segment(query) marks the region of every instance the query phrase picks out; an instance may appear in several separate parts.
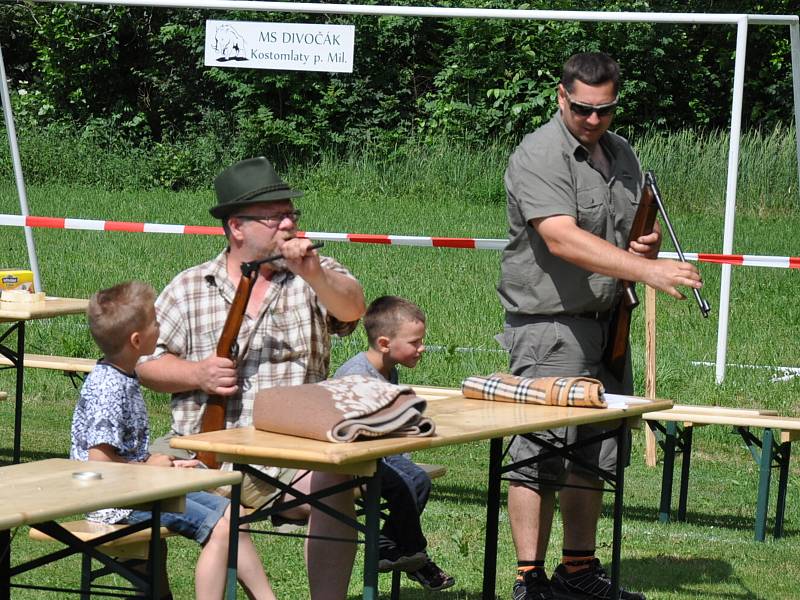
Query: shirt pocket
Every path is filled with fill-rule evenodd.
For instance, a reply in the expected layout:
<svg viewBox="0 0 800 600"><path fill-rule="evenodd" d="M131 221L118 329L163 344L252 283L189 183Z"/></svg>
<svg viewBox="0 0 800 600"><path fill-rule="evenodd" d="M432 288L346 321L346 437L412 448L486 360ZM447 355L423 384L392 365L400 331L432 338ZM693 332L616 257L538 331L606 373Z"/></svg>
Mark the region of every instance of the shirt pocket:
<svg viewBox="0 0 800 600"><path fill-rule="evenodd" d="M276 310L266 316L268 325L261 336L263 346L262 353L270 362L276 363L301 361L307 359L310 349L310 323L307 315L296 309Z"/></svg>
<svg viewBox="0 0 800 600"><path fill-rule="evenodd" d="M614 199L617 210L615 228L624 239L624 244L617 243L622 247L627 247L627 234L631 229L635 215L639 207L640 201L640 188L636 179L631 175L627 173L622 173L614 185Z"/></svg>
<svg viewBox="0 0 800 600"><path fill-rule="evenodd" d="M598 185L591 187L577 190L577 224L582 229L603 237L606 230L606 226L608 217L608 205L609 191L606 185Z"/></svg>

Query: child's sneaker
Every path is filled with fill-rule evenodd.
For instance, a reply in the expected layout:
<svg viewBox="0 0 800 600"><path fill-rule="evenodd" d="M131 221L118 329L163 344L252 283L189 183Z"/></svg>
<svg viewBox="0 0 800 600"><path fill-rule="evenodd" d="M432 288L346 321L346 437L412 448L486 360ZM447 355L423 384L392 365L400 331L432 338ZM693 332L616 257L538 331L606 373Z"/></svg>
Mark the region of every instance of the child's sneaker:
<svg viewBox="0 0 800 600"><path fill-rule="evenodd" d="M455 578L445 572L428 557L427 560L423 566L415 571L406 573L408 577L430 591L438 591L452 587L455 583Z"/></svg>
<svg viewBox="0 0 800 600"><path fill-rule="evenodd" d="M409 553L405 553L396 546L391 546L379 547L379 553L378 572L389 572L395 570L410 572L420 569L428 559L426 553L421 551Z"/></svg>

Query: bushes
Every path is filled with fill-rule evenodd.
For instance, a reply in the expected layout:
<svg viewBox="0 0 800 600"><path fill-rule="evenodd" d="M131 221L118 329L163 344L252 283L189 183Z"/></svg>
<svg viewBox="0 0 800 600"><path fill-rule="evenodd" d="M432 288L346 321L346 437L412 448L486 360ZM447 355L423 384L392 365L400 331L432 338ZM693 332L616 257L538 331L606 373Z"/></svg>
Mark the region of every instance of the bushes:
<svg viewBox="0 0 800 600"><path fill-rule="evenodd" d="M509 146L549 118L555 109L555 88L564 59L576 51L604 49L616 57L623 68L623 85L615 126L635 137L645 131L726 130L729 125L735 27L505 20L320 15L179 10L112 6L0 3L0 40L6 57L18 127L26 152L28 177L79 180L115 188L148 185L176 189L208 184L210 174L236 159L265 154L280 166L317 161L327 153L358 154L368 150L389 156L407 144L436 144L443 140L478 149L495 142ZM353 74L339 74L210 68L203 66L204 23L212 18L355 24L357 42ZM792 118L789 46L785 27L752 27L749 34L744 123L770 130ZM578 7L584 10L629 11L690 11L717 10L713 0L587 0ZM542 0L528 5L514 0L480 0L470 6L498 8L575 9L569 0ZM734 0L725 4L725 12L788 13L790 0L771 0L755 4Z"/></svg>

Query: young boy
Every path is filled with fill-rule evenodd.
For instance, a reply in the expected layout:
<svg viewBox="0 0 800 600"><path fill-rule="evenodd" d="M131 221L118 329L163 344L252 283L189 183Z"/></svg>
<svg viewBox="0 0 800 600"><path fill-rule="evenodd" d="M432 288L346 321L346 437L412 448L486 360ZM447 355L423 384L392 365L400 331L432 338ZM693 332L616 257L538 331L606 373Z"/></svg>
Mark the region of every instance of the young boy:
<svg viewBox="0 0 800 600"><path fill-rule="evenodd" d="M198 460L176 460L165 454L148 454L149 434L148 416L134 368L140 356L150 354L154 351L159 332L154 309L155 293L152 286L133 280L93 294L86 312L91 333L104 356L86 378L74 413L71 430L71 459L109 461L184 468L196 467ZM206 492L196 492L187 494L185 513L162 513L161 522L166 527L198 542L202 547L195 571L195 598L220 600L225 587L230 502L226 499ZM238 578L250 598L276 600L260 560L248 534L240 534L238 550ZM108 523L135 523L150 519L150 512L109 508L90 513L87 519Z"/></svg>
<svg viewBox="0 0 800 600"><path fill-rule="evenodd" d="M389 514L381 533L379 571L404 570L410 578L429 590L436 591L454 586L455 579L442 570L426 553L427 542L421 529L420 516L427 502L432 482L424 471L404 455L388 456L380 462L382 497L388 502ZM369 348L342 364L333 377L360 374L398 384L397 364L413 369L424 351L425 313L415 304L397 296L384 296L372 301L363 320L368 339Z"/></svg>

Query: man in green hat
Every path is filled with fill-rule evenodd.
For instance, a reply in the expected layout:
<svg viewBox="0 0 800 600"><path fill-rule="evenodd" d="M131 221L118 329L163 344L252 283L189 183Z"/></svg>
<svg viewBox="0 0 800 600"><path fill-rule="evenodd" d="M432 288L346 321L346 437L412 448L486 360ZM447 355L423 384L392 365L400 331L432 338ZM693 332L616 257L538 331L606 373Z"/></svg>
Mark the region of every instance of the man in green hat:
<svg viewBox="0 0 800 600"><path fill-rule="evenodd" d="M157 298L156 307L161 329L155 354L144 358L136 370L144 384L154 390L172 394L172 428L167 437L199 433L206 404L211 395L226 397L225 428L251 426L254 397L258 391L270 387L319 382L328 376L331 334L349 335L366 309L362 287L347 269L332 258L318 255L310 240L296 237L299 215L291 200L302 195L283 181L266 158L260 157L237 162L214 180L218 204L209 211L222 222L229 246L214 259L179 273ZM311 600L345 599L356 546L311 538L306 545ZM238 338L239 352L238 361L216 356L216 346L240 279L240 264L279 254L283 259L262 265L254 283ZM309 535L354 539L354 530L320 511L301 507L284 516L303 519L310 511ZM344 481L346 476L317 472L306 478L294 470L254 466L283 482L297 481L295 487L305 493ZM242 490L242 504L261 507L274 496L275 488L260 480L246 478ZM345 514L354 514L351 492L328 497L325 502ZM179 450L169 449L167 453L175 455Z"/></svg>

